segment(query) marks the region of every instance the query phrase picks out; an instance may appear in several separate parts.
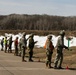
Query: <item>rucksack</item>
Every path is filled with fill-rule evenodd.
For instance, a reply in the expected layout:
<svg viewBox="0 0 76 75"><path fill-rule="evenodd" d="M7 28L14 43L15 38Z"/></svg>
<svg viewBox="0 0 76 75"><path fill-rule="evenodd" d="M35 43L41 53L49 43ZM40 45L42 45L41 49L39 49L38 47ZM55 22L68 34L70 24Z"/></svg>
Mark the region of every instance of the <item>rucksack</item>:
<svg viewBox="0 0 76 75"><path fill-rule="evenodd" d="M54 49L54 47L51 41L50 42L50 48L49 46L50 50L52 50ZM47 39L44 46L45 50L46 49Z"/></svg>

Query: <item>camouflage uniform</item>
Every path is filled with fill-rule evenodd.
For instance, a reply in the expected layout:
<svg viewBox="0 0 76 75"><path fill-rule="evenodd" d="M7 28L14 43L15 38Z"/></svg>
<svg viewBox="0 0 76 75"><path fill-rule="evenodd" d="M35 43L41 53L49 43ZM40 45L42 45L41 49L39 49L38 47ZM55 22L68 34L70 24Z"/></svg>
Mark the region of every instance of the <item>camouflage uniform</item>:
<svg viewBox="0 0 76 75"><path fill-rule="evenodd" d="M19 41L19 56L21 56L21 38Z"/></svg>
<svg viewBox="0 0 76 75"><path fill-rule="evenodd" d="M48 35L47 37L46 44L46 67L52 68L51 67L51 61L53 52L54 47L51 40L52 39L52 35ZM51 48L51 44L52 46L53 48Z"/></svg>
<svg viewBox="0 0 76 75"><path fill-rule="evenodd" d="M9 45L8 54L9 52L12 53L12 44L13 40L12 42L12 36L11 36L8 41L9 41Z"/></svg>
<svg viewBox="0 0 76 75"><path fill-rule="evenodd" d="M4 38L2 38L1 43L1 48L2 46L1 51L3 51L4 43Z"/></svg>
<svg viewBox="0 0 76 75"><path fill-rule="evenodd" d="M5 54L7 50L7 37L5 37L4 40L5 48L5 52L4 50Z"/></svg>
<svg viewBox="0 0 76 75"><path fill-rule="evenodd" d="M23 37L21 39L21 51L22 61L26 61L24 59L25 55L26 45L27 45L27 41L25 37L26 35L27 34L23 33Z"/></svg>
<svg viewBox="0 0 76 75"><path fill-rule="evenodd" d="M56 54L56 58L54 63L55 63L55 66L54 67L55 69L58 68L61 69L62 67L61 66L62 66L62 62L63 62L63 48L65 48L68 49L68 47L65 46L64 44L64 35L65 35L65 32L63 31L60 32L60 37L58 39L56 48L57 47L57 54ZM59 61L60 61L60 62ZM59 62L59 63L58 63Z"/></svg>
<svg viewBox="0 0 76 75"><path fill-rule="evenodd" d="M32 60L33 52L34 45L35 43L33 37L35 35L31 34L29 38L29 46L28 44L29 52L29 61L34 61Z"/></svg>

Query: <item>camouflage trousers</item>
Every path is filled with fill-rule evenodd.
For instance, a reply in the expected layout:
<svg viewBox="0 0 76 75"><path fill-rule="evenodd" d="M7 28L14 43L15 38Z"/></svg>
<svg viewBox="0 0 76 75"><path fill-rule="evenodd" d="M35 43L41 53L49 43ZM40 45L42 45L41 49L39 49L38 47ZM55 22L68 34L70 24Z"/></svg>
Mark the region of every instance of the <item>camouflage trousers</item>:
<svg viewBox="0 0 76 75"><path fill-rule="evenodd" d="M46 55L46 66L47 66L51 67L51 63L52 57L53 52L48 52L47 50Z"/></svg>
<svg viewBox="0 0 76 75"><path fill-rule="evenodd" d="M7 42L5 45L5 52L4 50L5 54L7 50Z"/></svg>
<svg viewBox="0 0 76 75"><path fill-rule="evenodd" d="M32 60L33 54L33 49L31 48L29 48L29 60Z"/></svg>
<svg viewBox="0 0 76 75"><path fill-rule="evenodd" d="M15 45L15 55L18 56L18 47L19 46Z"/></svg>
<svg viewBox="0 0 76 75"><path fill-rule="evenodd" d="M63 53L57 53L56 56L54 63L55 63L55 67L61 67L63 60Z"/></svg>
<svg viewBox="0 0 76 75"><path fill-rule="evenodd" d="M25 47L21 47L21 53L22 61L24 61L25 53Z"/></svg>

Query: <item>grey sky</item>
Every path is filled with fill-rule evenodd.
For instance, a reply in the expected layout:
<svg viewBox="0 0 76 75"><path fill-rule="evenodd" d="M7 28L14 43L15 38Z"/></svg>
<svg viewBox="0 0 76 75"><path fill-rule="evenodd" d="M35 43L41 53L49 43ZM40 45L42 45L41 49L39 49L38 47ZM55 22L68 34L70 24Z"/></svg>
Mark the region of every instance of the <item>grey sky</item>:
<svg viewBox="0 0 76 75"><path fill-rule="evenodd" d="M46 14L51 15L66 16L76 16L76 0L0 0L0 15L6 15L14 13L19 14Z"/></svg>

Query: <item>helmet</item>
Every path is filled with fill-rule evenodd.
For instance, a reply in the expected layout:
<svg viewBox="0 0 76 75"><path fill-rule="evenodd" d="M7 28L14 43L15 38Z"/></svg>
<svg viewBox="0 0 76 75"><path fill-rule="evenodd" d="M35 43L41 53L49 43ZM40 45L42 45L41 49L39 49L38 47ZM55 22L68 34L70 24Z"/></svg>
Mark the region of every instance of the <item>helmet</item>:
<svg viewBox="0 0 76 75"><path fill-rule="evenodd" d="M50 34L46 37L49 39L53 38L52 37L52 35Z"/></svg>
<svg viewBox="0 0 76 75"><path fill-rule="evenodd" d="M64 36L65 35L65 31L63 29L60 33L61 36Z"/></svg>
<svg viewBox="0 0 76 75"><path fill-rule="evenodd" d="M23 32L23 36L26 36L26 34L27 33Z"/></svg>
<svg viewBox="0 0 76 75"><path fill-rule="evenodd" d="M33 37L34 36L33 32L31 35L30 33L30 37Z"/></svg>
<svg viewBox="0 0 76 75"><path fill-rule="evenodd" d="M12 37L13 36L9 37L12 38Z"/></svg>

